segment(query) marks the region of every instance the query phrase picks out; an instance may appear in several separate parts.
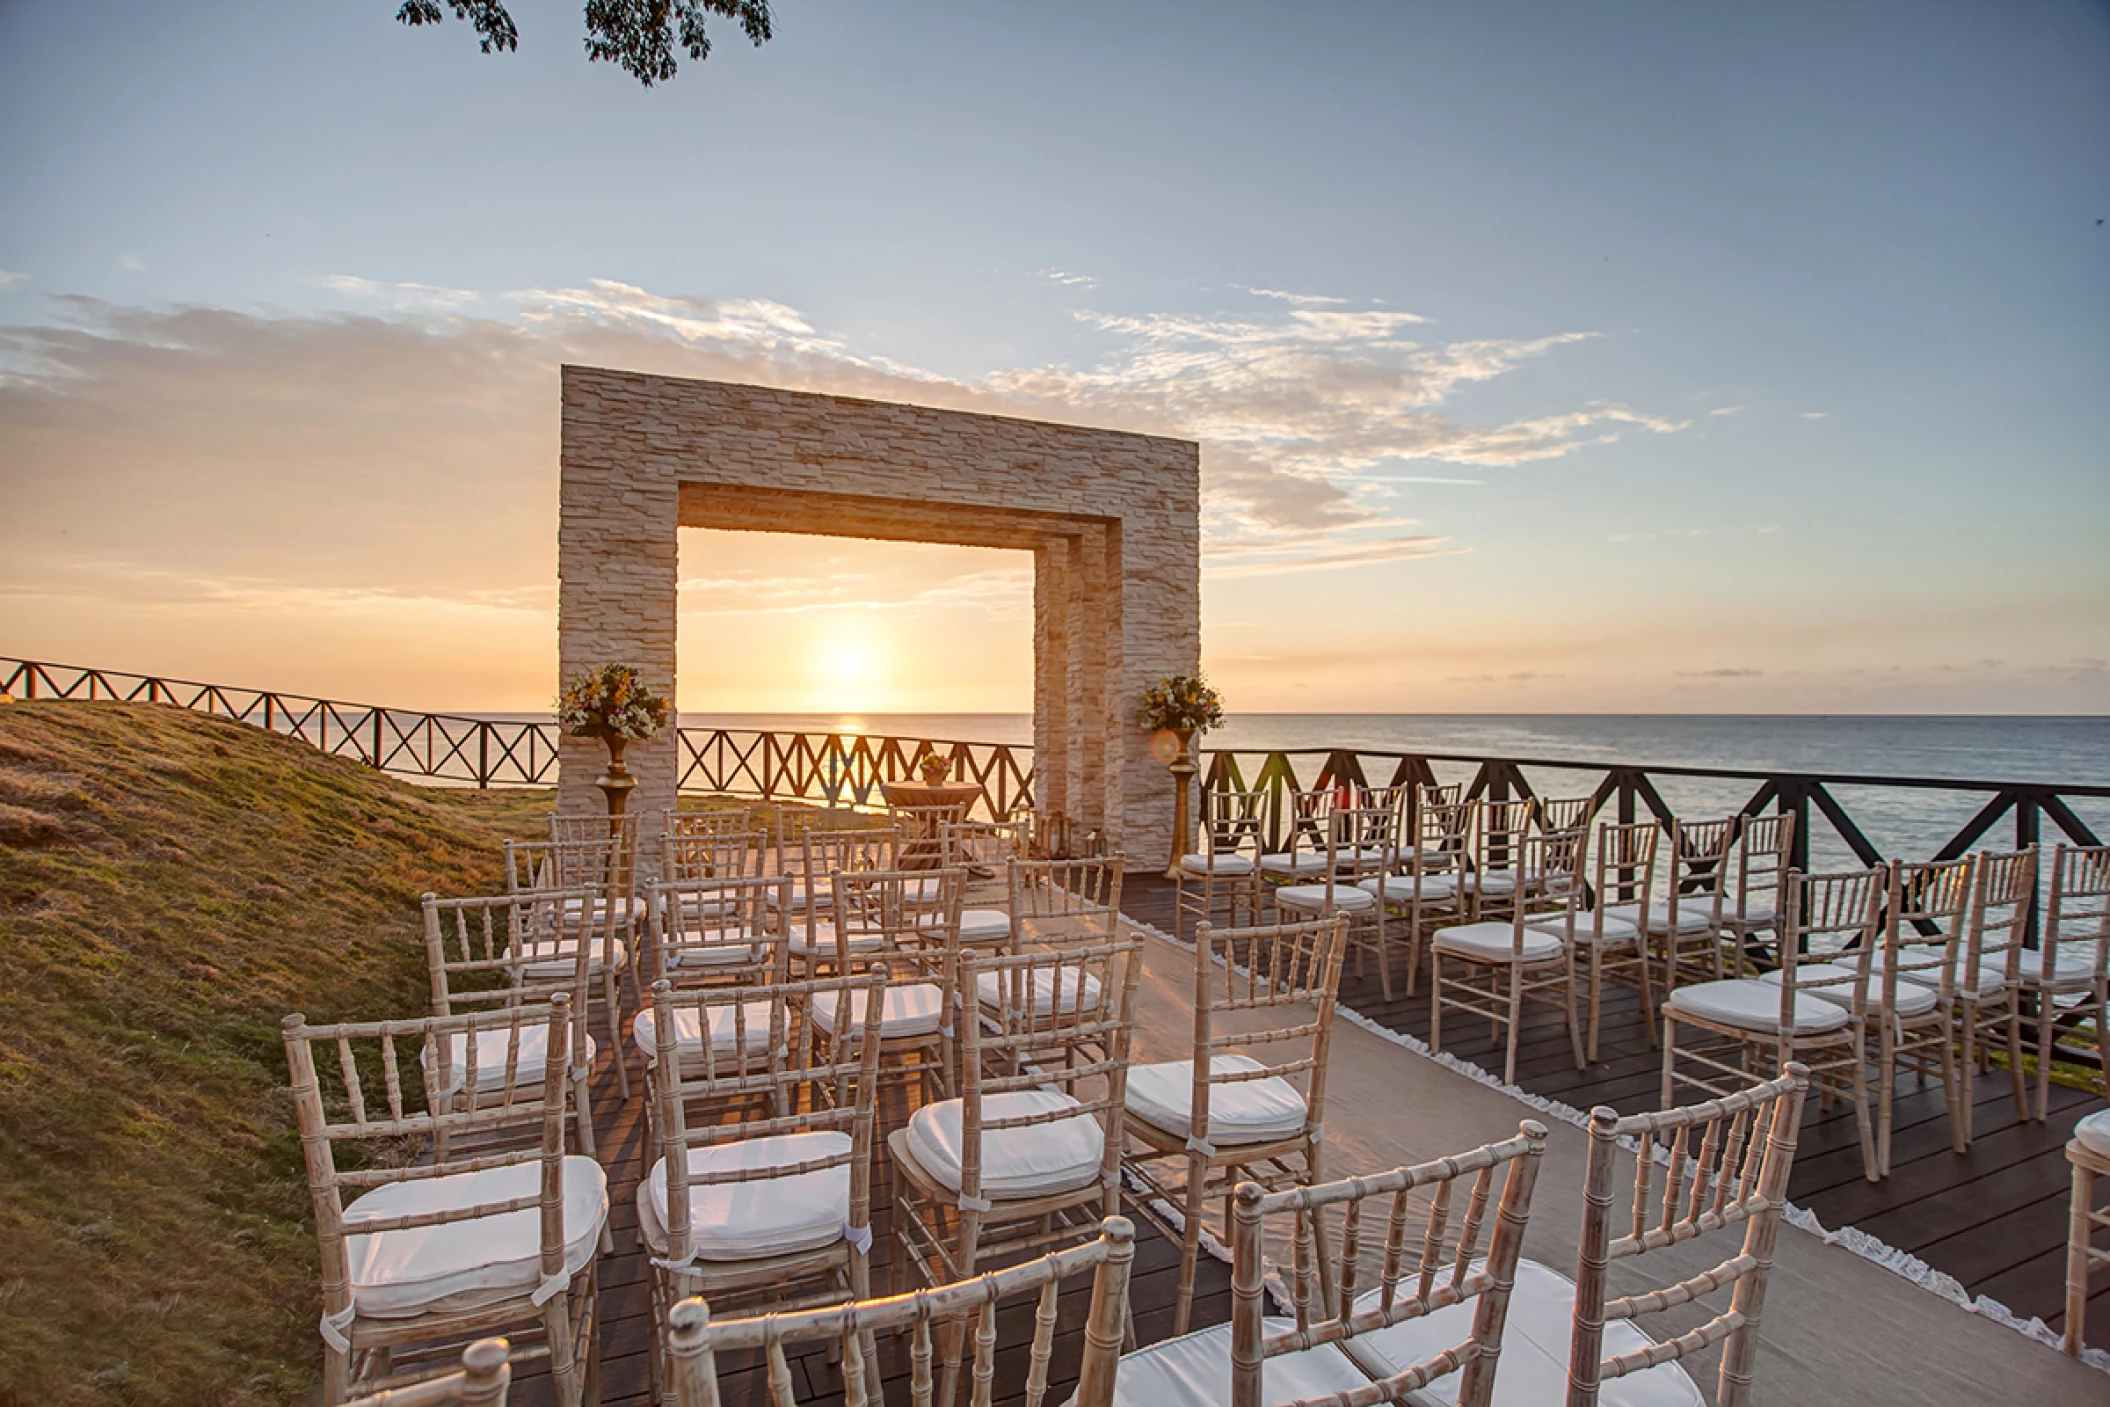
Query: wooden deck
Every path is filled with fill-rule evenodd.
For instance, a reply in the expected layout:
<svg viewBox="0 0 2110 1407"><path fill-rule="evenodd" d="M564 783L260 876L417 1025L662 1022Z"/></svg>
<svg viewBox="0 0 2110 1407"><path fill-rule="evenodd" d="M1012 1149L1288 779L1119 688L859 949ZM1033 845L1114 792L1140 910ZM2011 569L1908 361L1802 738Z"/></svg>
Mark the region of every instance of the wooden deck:
<svg viewBox="0 0 2110 1407"><path fill-rule="evenodd" d="M1938 1084L1921 1089L1902 1078L1895 1108L1891 1174L1879 1184L1865 1181L1851 1108L1808 1106L1789 1195L1830 1228L1854 1226L1956 1278L1972 1293L1998 1301L2022 1318L2037 1317L2062 1330L2071 1171L2063 1151L2078 1118L2104 1105L2100 1096L2053 1085L2047 1123L2018 1119L2005 1072L1997 1070L1977 1082L1973 1145L1962 1156L1951 1152L1944 1102ZM1528 1017L1519 1050L1518 1086L1583 1110L1603 1103L1628 1114L1659 1105L1660 1054L1648 1041L1636 995L1622 988L1609 988L1598 1062L1578 1072L1558 1012L1540 1010ZM1385 1002L1374 973L1358 978L1352 958L1340 989L1343 1003L1380 1024L1427 1041L1430 1015L1425 979L1411 1000L1395 983L1394 1001ZM1124 881L1123 910L1168 934L1173 931L1173 887L1161 879L1131 876ZM1500 1074L1504 1050L1477 1021L1447 1031L1446 1052ZM2110 1284L2091 1296L2087 1336L2092 1345L2110 1348Z"/></svg>
<svg viewBox="0 0 2110 1407"><path fill-rule="evenodd" d="M1865 1182L1850 1110L1809 1107L1790 1195L1830 1227L1854 1225L1956 1277L1970 1290L2061 1328L2069 1180L2063 1149L2075 1120L2103 1102L2095 1096L2054 1086L2049 1124L2018 1121L2004 1074L1979 1081L1975 1141L1967 1155L1951 1153L1940 1090L1900 1085L1891 1177L1878 1185ZM601 1259L601 1400L612 1407L649 1403L649 1296L634 1201L643 1128L641 1100L620 1101L611 1066L603 1059L596 1083L603 1163L609 1171L614 1254ZM1625 1113L1654 1108L1658 1098L1659 1056L1648 1044L1635 997L1620 989L1610 996L1598 1063L1577 1072L1556 1014L1530 1017L1520 1051L1519 1086L1582 1109L1605 1103ZM1170 1334L1177 1250L1141 1222L1131 1290L1138 1340L1149 1344ZM1385 1002L1374 974L1357 977L1352 962L1341 987L1344 1004L1388 1027L1427 1040L1427 994ZM1031 1306L1021 1304L1004 1324L998 1358L997 1401L1020 1400ZM1063 1400L1078 1358L1087 1289L1064 1295L1050 1402ZM1123 908L1133 919L1173 932L1172 887L1160 879L1132 876L1124 884ZM800 1402L841 1402L841 1377L822 1350L791 1360ZM1229 1318L1228 1267L1202 1256L1193 1324L1200 1328ZM893 1251L883 1150L875 1178L874 1286L889 1289ZM728 1407L767 1401L759 1366L720 1365ZM1461 1059L1499 1069L1502 1049L1474 1022L1446 1047ZM882 1370L891 1400L906 1400L907 1358L903 1343L882 1343ZM2090 1342L2110 1348L2110 1286L2091 1299ZM548 1400L547 1384L533 1370L522 1377L514 1400L534 1404ZM889 1110L890 1123L906 1118L906 1110Z"/></svg>

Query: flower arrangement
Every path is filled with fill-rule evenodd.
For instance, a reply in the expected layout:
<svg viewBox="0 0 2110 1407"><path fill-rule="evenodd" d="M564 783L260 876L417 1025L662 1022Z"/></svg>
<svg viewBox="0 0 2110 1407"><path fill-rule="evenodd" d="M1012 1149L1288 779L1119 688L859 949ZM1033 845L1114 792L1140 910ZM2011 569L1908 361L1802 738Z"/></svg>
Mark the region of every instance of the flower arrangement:
<svg viewBox="0 0 2110 1407"><path fill-rule="evenodd" d="M667 722L668 701L649 692L635 667L612 663L595 670L584 670L575 675L556 701L560 724L567 735L611 741L645 740L653 736Z"/></svg>
<svg viewBox="0 0 2110 1407"><path fill-rule="evenodd" d="M1148 687L1142 692L1140 715L1142 725L1145 729L1205 732L1224 725L1223 701L1202 673L1167 677Z"/></svg>
<svg viewBox="0 0 2110 1407"><path fill-rule="evenodd" d="M935 751L929 751L918 762L918 770L924 784L928 786L937 786L947 781L951 772L951 764L950 759Z"/></svg>

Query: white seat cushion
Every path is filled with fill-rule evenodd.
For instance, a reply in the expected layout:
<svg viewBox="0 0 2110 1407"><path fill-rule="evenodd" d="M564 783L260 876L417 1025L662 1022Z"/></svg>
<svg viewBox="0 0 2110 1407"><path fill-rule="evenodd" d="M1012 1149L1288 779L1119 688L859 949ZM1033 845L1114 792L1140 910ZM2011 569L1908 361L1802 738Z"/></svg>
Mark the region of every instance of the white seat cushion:
<svg viewBox="0 0 2110 1407"><path fill-rule="evenodd" d="M962 909L959 922L959 938L962 943L988 942L1010 937L1012 924L1010 915L1003 910L989 909Z"/></svg>
<svg viewBox="0 0 2110 1407"><path fill-rule="evenodd" d="M1060 969L1061 1011L1072 1012L1078 1009L1078 995L1081 989L1084 1007L1089 1008L1099 1000L1101 982L1089 973L1066 967ZM993 971L980 973L976 978L977 998L982 1007L999 1008L1020 984L1018 971L1002 973ZM1056 1012L1057 969L1036 967L1031 969L1030 992L1025 994L1034 1015L1049 1016Z"/></svg>
<svg viewBox="0 0 2110 1407"><path fill-rule="evenodd" d="M789 946L793 952L802 956L817 955L824 959L837 954L836 926L830 921L815 920L810 938L805 923L795 921L790 925ZM889 947L886 933L859 931L849 935L847 947L851 953L869 953Z"/></svg>
<svg viewBox="0 0 2110 1407"><path fill-rule="evenodd" d="M1293 1084L1277 1075L1261 1079L1212 1084L1209 1091L1208 1139L1221 1146L1278 1140L1296 1136L1304 1130L1308 1117L1306 1102ZM1191 1136L1194 1063L1189 1060L1133 1066L1129 1072L1126 1111L1180 1139ZM1212 1056L1211 1074L1258 1071L1267 1067L1249 1057L1229 1053Z"/></svg>
<svg viewBox="0 0 2110 1407"><path fill-rule="evenodd" d="M506 1083L510 1030L479 1030L476 1034L478 1091L501 1090ZM549 1031L543 1024L521 1026L515 1080L516 1090L527 1091L539 1088L544 1078ZM428 1048L420 1050L420 1061L435 1094L451 1094L461 1090L467 1081L467 1033L457 1032L448 1035L448 1078L443 1089L433 1082ZM577 1062L590 1068L597 1055L597 1048L589 1035L583 1061Z"/></svg>
<svg viewBox="0 0 2110 1407"><path fill-rule="evenodd" d="M355 1310L366 1318L402 1318L426 1312L462 1310L532 1293L540 1282L541 1216L535 1207L444 1224L347 1237L347 1249ZM345 1208L346 1231L356 1234L359 1221L471 1208L539 1195L541 1166L532 1162L392 1184L369 1191ZM605 1174L592 1158L569 1156L563 1159L564 1266L569 1275L592 1261L608 1208Z"/></svg>
<svg viewBox="0 0 2110 1407"><path fill-rule="evenodd" d="M1318 912L1326 908L1329 892L1325 884L1283 886L1274 891L1275 903L1280 907ZM1332 906L1335 911L1354 913L1374 910L1377 902L1374 894L1356 886L1339 883L1331 891Z"/></svg>
<svg viewBox="0 0 2110 1407"><path fill-rule="evenodd" d="M886 986L881 1019L881 1039L904 1039L937 1033L943 1024L944 1006L942 990L935 984L921 983ZM808 1009L816 1028L833 1035L836 1031L837 992L814 992ZM849 1028L844 1038L852 1042L861 1039L868 1000L864 990L851 993Z"/></svg>
<svg viewBox="0 0 2110 1407"><path fill-rule="evenodd" d="M1459 892L1458 876L1454 874L1424 874L1417 879L1411 875L1397 875L1359 880L1355 887L1376 896L1381 887L1387 904L1408 902L1418 892L1423 900L1454 898Z"/></svg>
<svg viewBox="0 0 2110 1407"><path fill-rule="evenodd" d="M989 1130L987 1121L1077 1108L1077 1101L1055 1090L1010 1091L986 1097L983 1103L985 1126L981 1140L982 1196L993 1200L1046 1196L1089 1186L1099 1179L1105 1138L1098 1120L1088 1112L1042 1125ZM917 1163L943 1186L958 1192L962 1178L962 1101L953 1099L922 1107L911 1117L905 1140Z"/></svg>
<svg viewBox="0 0 2110 1407"><path fill-rule="evenodd" d="M2055 952L2052 985L2077 986L2091 981L2095 973L2093 943ZM2044 961L2042 950L2023 951L2020 960L2020 982L2026 986L2043 985Z"/></svg>
<svg viewBox="0 0 2110 1407"><path fill-rule="evenodd" d="M1960 964L1956 977L1957 994L1976 1000L2002 993L2006 985L2007 958L2004 952L1993 956L1982 956L1980 962L1980 980L1975 985ZM1899 974L1900 984L1912 983L1938 990L1942 972L1938 965L1921 966L1922 957L1916 956L1908 959ZM1871 955L1872 991L1877 985L1886 966L1887 953L1879 949ZM2021 960L2026 964L2036 958L2037 954L2025 952Z"/></svg>
<svg viewBox="0 0 2110 1407"><path fill-rule="evenodd" d="M1773 906L1756 898L1746 897L1741 923L1748 928L1771 927L1777 923L1778 915ZM1738 920L1733 896L1724 896L1723 917L1725 922L1733 922Z"/></svg>
<svg viewBox="0 0 2110 1407"><path fill-rule="evenodd" d="M2095 1112L2079 1120L2075 1127L2074 1136L2083 1146L2100 1155L2110 1157L2110 1107Z"/></svg>
<svg viewBox="0 0 2110 1407"><path fill-rule="evenodd" d="M1231 1390L1231 1326L1227 1323L1148 1346L1120 1357L1113 1398L1118 1407L1185 1407L1189 1404L1229 1403ZM1272 1407L1307 1399L1319 1399L1364 1387L1370 1381L1335 1344L1267 1358L1262 1367L1262 1405ZM1263 1320L1263 1337L1294 1330L1294 1319L1270 1316Z"/></svg>
<svg viewBox="0 0 2110 1407"><path fill-rule="evenodd" d="M1465 891L1496 895L1515 893L1518 878L1516 871L1508 869L1468 871L1462 876L1462 884ZM1524 873L1526 886L1534 885L1538 878L1538 870L1528 868Z"/></svg>
<svg viewBox="0 0 2110 1407"><path fill-rule="evenodd" d="M1713 900L1696 896L1689 901L1681 901L1677 915L1677 931L1681 934L1705 933L1713 928ZM1671 921L1670 908L1667 901L1655 901L1647 906L1646 926L1652 934L1668 931ZM1640 904L1624 904L1607 907L1607 916L1618 918L1631 925L1642 923Z"/></svg>
<svg viewBox="0 0 2110 1407"><path fill-rule="evenodd" d="M1216 855L1189 854L1181 857L1180 868L1189 874L1228 876L1243 876L1252 874L1255 869L1255 862L1251 857L1233 853Z"/></svg>
<svg viewBox="0 0 2110 1407"><path fill-rule="evenodd" d="M794 910L805 910L809 905L808 889L803 881L794 880L789 887L789 907ZM813 886L813 892L824 905L830 897L831 887L829 879L821 879ZM766 902L773 908L779 905L779 891L775 886L766 890Z"/></svg>
<svg viewBox="0 0 2110 1407"><path fill-rule="evenodd" d="M1492 1400L1501 1407L1541 1407L1566 1401L1575 1294L1574 1282L1553 1269L1528 1259L1518 1262ZM1444 1307L1429 1315L1356 1336L1342 1344L1346 1356L1378 1378L1390 1376L1468 1339L1477 1309L1477 1300ZM1675 1361L1602 1382L1598 1399L1602 1407L1701 1407L1705 1400L1695 1383ZM1613 1320L1605 1324L1601 1358L1634 1353L1653 1342L1629 1321ZM1453 1406L1458 1400L1461 1374L1455 1371L1433 1382L1408 1400ZM1375 1289L1357 1299L1357 1309L1375 1308L1380 1298Z"/></svg>
<svg viewBox="0 0 2110 1407"><path fill-rule="evenodd" d="M1754 978L1712 981L1674 989L1663 1005L1672 1012L1752 1031L1773 1032L1779 1027L1782 994L1779 985ZM1799 990L1795 995L1792 1031L1797 1034L1819 1034L1844 1028L1850 1019L1848 1009Z"/></svg>
<svg viewBox="0 0 2110 1407"><path fill-rule="evenodd" d="M1510 922L1484 921L1440 928L1434 934L1433 947L1436 952L1482 962L1511 962L1516 960L1515 930ZM1562 938L1553 932L1527 927L1523 933L1522 960L1528 963L1557 958L1564 950Z"/></svg>
<svg viewBox="0 0 2110 1407"><path fill-rule="evenodd" d="M1287 852L1262 855L1259 868L1263 874L1286 877L1322 874L1326 871L1329 862L1326 856L1309 852L1301 852L1294 855Z"/></svg>
<svg viewBox="0 0 2110 1407"><path fill-rule="evenodd" d="M851 1168L847 1162L833 1167L759 1179L703 1185L692 1181L688 1189L691 1243L701 1260L742 1260L797 1253L827 1246L842 1238L850 1208ZM852 1152L852 1137L838 1130L774 1136L688 1150L688 1168L692 1179L708 1173L788 1167ZM667 1164L663 1157L637 1189L640 1226L655 1251L666 1248Z"/></svg>
<svg viewBox="0 0 2110 1407"><path fill-rule="evenodd" d="M1584 911L1573 915L1575 941L1581 944L1630 944L1638 941L1639 934L1632 922L1607 912L1602 916L1601 931L1598 919L1592 912ZM1563 913L1526 917L1527 927L1565 938L1568 932L1569 916Z"/></svg>
<svg viewBox="0 0 2110 1407"><path fill-rule="evenodd" d="M635 923L644 910L642 900L635 896L617 896L614 900L612 910L618 923L623 924ZM565 901L565 913L575 921L584 909L584 900L574 898ZM598 915L608 910L602 896L595 896L593 912Z"/></svg>
<svg viewBox="0 0 2110 1407"><path fill-rule="evenodd" d="M572 975L581 938L578 933L531 939L523 946L509 946L506 953L507 960L522 962L521 970L526 980L541 981L561 980ZM611 967L622 970L628 963L627 947L621 940L607 940L597 933L586 937L590 954L588 966L591 974L600 975Z"/></svg>
<svg viewBox="0 0 2110 1407"><path fill-rule="evenodd" d="M719 1054L732 1053L744 1038L746 1052L757 1055L768 1050L771 1032L772 1002L768 999L741 1002L737 1009L729 1003L708 1009L712 1049ZM675 1010L675 1041L678 1058L700 1057L703 1049L703 1015L697 1007L683 1007ZM656 1059L656 1010L647 1006L632 1019L632 1040L649 1063Z"/></svg>
<svg viewBox="0 0 2110 1407"><path fill-rule="evenodd" d="M698 932L692 930L667 945L667 962L670 967L703 968L752 964L762 959L759 947L739 941L747 934L737 930L723 930Z"/></svg>
<svg viewBox="0 0 2110 1407"><path fill-rule="evenodd" d="M1797 991L1848 1008L1852 1007L1857 968L1843 963L1799 963L1797 967ZM1896 1009L1899 1016L1909 1018L1925 1015L1934 1009L1939 999L1938 971L1934 986L1912 981L1902 974L1898 983ZM1871 978L1867 991L1867 1002L1871 1010L1883 1006L1882 982L1878 976ZM1761 973L1758 980L1777 988L1783 979L1778 970Z"/></svg>

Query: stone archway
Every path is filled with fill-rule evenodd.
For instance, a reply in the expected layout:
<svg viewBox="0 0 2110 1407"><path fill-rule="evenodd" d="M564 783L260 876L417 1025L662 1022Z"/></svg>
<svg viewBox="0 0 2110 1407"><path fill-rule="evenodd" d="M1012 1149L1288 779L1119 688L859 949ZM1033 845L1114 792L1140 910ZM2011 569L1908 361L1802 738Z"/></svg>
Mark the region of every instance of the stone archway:
<svg viewBox="0 0 2110 1407"><path fill-rule="evenodd" d="M559 677L615 660L638 665L651 685L675 695L677 530L686 526L1026 549L1035 557L1035 772L1037 801L1103 833L1135 868L1164 868L1171 827L1170 782L1133 719L1134 698L1149 681L1199 665L1198 445L1160 437L767 388L566 365L562 372ZM674 803L678 753L672 729L628 754L640 781L631 806L651 813ZM560 810L589 814L602 806L591 781L606 761L599 745L565 739L560 766Z"/></svg>

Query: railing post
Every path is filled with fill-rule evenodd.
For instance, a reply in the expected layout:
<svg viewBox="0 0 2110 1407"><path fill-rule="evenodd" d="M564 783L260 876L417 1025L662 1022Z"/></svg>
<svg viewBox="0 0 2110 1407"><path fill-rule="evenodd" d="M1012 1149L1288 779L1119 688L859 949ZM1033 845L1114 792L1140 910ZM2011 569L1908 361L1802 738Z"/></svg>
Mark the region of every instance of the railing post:
<svg viewBox="0 0 2110 1407"><path fill-rule="evenodd" d="M478 754L477 781L478 789L488 789L490 782L489 748L491 724L488 720L481 720L478 725Z"/></svg>
<svg viewBox="0 0 2110 1407"><path fill-rule="evenodd" d="M376 706L372 711L372 766L379 771L382 766L382 710Z"/></svg>
<svg viewBox="0 0 2110 1407"><path fill-rule="evenodd" d="M2033 790L2018 793L2015 806L2015 849L2021 850L2039 842L2041 829L2041 809L2038 794ZM2039 947L2041 939L2038 890L2032 889L2026 902L2022 930L2024 947L2034 950Z"/></svg>

